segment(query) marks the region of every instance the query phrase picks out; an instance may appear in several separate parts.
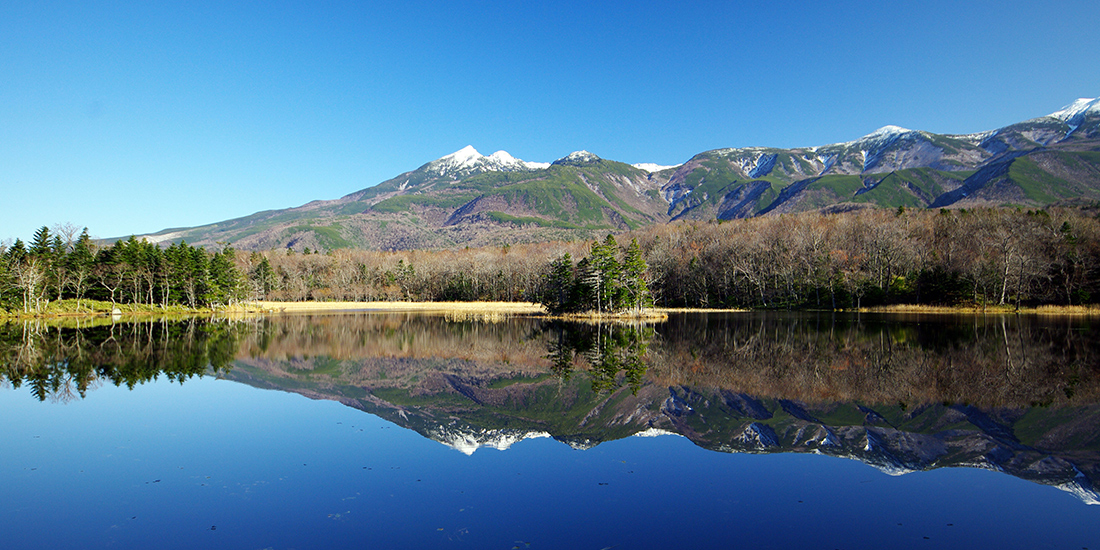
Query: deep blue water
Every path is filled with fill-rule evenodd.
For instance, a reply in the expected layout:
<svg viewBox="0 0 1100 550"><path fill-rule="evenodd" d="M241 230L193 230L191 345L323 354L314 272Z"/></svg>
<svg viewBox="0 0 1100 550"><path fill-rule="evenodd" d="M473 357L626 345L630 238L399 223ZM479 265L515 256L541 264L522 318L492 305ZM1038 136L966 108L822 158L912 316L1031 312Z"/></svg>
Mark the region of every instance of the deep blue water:
<svg viewBox="0 0 1100 550"><path fill-rule="evenodd" d="M812 454L732 454L705 450L678 436L627 437L581 451L549 438L523 440L505 451L483 447L469 456L404 428L341 404L206 377L177 384L162 380L130 389L107 386L89 391L86 398L64 403L36 401L26 389L0 389L3 446L0 466L0 530L4 548L481 548L888 548L1100 548L1100 506L1089 506L1065 491L991 471L955 467L892 477L857 461Z"/></svg>

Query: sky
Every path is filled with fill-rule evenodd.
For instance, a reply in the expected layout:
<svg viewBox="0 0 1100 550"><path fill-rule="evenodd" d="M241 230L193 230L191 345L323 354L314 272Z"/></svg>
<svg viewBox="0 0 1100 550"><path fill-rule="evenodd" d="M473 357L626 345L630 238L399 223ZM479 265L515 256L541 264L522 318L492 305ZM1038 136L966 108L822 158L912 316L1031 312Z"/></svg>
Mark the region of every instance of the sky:
<svg viewBox="0 0 1100 550"><path fill-rule="evenodd" d="M0 1L0 239L30 239L37 227L71 223L104 238L201 225L362 190L471 144L485 155L501 149L523 160L548 162L582 149L619 162L676 165L703 151L726 147L798 147L853 140L887 124L945 134L984 131L1054 112L1079 97L1100 97L1100 2L1088 1L693 2L438 2L402 1L222 2Z"/></svg>

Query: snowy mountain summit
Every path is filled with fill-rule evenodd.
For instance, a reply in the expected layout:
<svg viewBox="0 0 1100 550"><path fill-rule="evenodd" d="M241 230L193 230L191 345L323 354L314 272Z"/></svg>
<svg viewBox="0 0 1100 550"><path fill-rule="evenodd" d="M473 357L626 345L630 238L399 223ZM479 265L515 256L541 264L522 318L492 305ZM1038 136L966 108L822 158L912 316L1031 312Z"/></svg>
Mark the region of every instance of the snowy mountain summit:
<svg viewBox="0 0 1100 550"><path fill-rule="evenodd" d="M579 150L571 153L553 162L554 165L573 165L573 166L593 163L602 159L596 155L585 150Z"/></svg>
<svg viewBox="0 0 1100 550"><path fill-rule="evenodd" d="M1064 107L1060 110L1047 116L1060 120L1069 124L1079 124L1081 119L1089 115L1100 115L1100 98L1080 98L1071 104Z"/></svg>
<svg viewBox="0 0 1100 550"><path fill-rule="evenodd" d="M893 125L887 125L873 132L845 145L858 145L865 149L871 149L889 144L904 136L913 132L913 130Z"/></svg>
<svg viewBox="0 0 1100 550"><path fill-rule="evenodd" d="M449 175L456 176L463 176L481 172L496 171L504 171L508 172L536 170L548 167L550 163L526 162L516 158L505 151L498 151L488 156L482 155L472 146L468 145L462 149L431 162L426 167L428 171L441 176Z"/></svg>

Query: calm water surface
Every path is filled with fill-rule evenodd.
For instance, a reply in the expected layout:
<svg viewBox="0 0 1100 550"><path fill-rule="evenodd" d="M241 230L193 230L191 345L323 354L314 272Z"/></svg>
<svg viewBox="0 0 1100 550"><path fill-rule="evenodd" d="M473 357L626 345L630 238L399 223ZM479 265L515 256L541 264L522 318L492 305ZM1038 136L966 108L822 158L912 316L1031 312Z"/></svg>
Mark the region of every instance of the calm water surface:
<svg viewBox="0 0 1100 550"><path fill-rule="evenodd" d="M676 548L1100 548L1100 507L1093 483L1100 473L1100 346L1088 320L999 317L929 317L747 314L682 316L651 326L572 325L527 319L489 321L408 315L360 313L237 321L138 322L73 328L18 324L0 328L2 451L0 468L0 528L6 548Z"/></svg>

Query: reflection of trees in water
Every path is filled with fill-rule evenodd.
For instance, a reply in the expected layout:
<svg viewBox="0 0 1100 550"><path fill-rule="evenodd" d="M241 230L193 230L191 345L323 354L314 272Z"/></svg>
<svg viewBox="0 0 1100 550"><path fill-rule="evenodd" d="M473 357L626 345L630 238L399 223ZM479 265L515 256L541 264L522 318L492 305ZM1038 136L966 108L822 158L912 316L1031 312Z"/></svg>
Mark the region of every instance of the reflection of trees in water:
<svg viewBox="0 0 1100 550"><path fill-rule="evenodd" d="M278 377L309 378L315 381L327 380L334 384L368 385L372 387L405 387L416 384L424 384L427 377L436 378L440 375L455 375L471 379L491 379L506 375L536 376L546 372L545 350L541 336L542 320L527 318L459 319L411 313L358 313L280 316L267 318L257 323L257 330L243 340L239 357L243 363L265 370Z"/></svg>
<svg viewBox="0 0 1100 550"><path fill-rule="evenodd" d="M651 351L651 374L660 385L716 387L744 393L814 403L859 401L910 406L940 402L999 407L1024 407L1038 405L1070 405L1100 398L1100 341L1084 320L1005 316L970 316L909 319L893 316L832 317L827 314L747 315L681 318L662 327L662 345Z"/></svg>
<svg viewBox="0 0 1100 550"><path fill-rule="evenodd" d="M132 387L165 376L168 380L181 382L196 375L201 376L211 368L216 371L228 369L239 348L239 335L246 327L239 322L220 321L210 322L193 318L183 321L159 320L72 328L52 326L33 321L0 325L0 379L16 388L26 385L37 399L65 401L84 396L88 390L104 383Z"/></svg>
<svg viewBox="0 0 1100 550"><path fill-rule="evenodd" d="M608 392L624 386L634 391L648 383L666 387L714 388L763 397L774 397L810 403L859 402L911 406L940 402L999 407L1078 404L1100 400L1100 338L1085 320L1004 316L953 316L906 318L899 316L833 316L829 314L757 314L676 316L656 328L639 325L566 323L524 318L491 321L453 320L420 314L365 314L270 317L244 321L152 320L77 328L48 326L35 321L0 326L0 376L16 387L28 384L37 398L69 399L102 382L133 386L163 374L174 380L203 373L209 364L221 369L236 360L271 371L271 375L367 387L417 387L428 393L447 386L446 377L455 376L473 385L497 380L535 378L548 372L564 379L583 369L596 392Z"/></svg>
<svg viewBox="0 0 1100 550"><path fill-rule="evenodd" d="M645 357L654 335L654 328L645 325L599 324L556 322L545 328L549 337L546 358L551 361L551 373L563 379L568 379L578 362L584 363L590 377L593 391L600 393L613 390L620 386L619 373L624 372L623 381L635 394L642 383L646 372Z"/></svg>
<svg viewBox="0 0 1100 550"><path fill-rule="evenodd" d="M343 314L298 315L266 318L258 322L256 332L243 342L242 355L275 359L323 355L337 360L382 357L402 357L407 358L446 357L488 361L499 360L511 350L520 352L514 359L520 361L526 360L524 343L539 331L540 321L534 319L516 318L493 319L488 321L447 319L443 317L413 313L347 313Z"/></svg>

